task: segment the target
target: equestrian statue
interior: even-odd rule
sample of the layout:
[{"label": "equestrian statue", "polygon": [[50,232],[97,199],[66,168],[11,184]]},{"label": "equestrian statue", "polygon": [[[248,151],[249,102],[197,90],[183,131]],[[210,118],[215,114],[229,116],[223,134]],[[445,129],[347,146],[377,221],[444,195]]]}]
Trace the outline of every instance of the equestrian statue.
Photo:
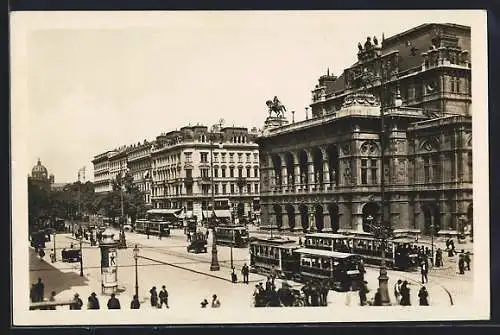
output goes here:
[{"label": "equestrian statue", "polygon": [[272,100],[267,100],[266,103],[267,107],[268,105],[269,112],[269,116],[271,116],[273,112],[275,113],[276,117],[284,117],[284,114],[286,110],[285,106],[281,103],[277,97],[276,95]]}]

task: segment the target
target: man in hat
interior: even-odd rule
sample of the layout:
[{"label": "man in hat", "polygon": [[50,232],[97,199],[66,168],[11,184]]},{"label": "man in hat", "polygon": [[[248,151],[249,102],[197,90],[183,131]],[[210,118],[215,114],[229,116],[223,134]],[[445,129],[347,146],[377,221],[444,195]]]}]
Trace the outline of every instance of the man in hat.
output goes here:
[{"label": "man in hat", "polygon": [[100,306],[99,301],[97,297],[95,292],[92,292],[88,299],[88,309],[100,309]]},{"label": "man in hat", "polygon": [[138,299],[138,296],[136,295],[134,295],[133,300],[131,302],[130,309],[139,309],[140,307],[140,303]]},{"label": "man in hat", "polygon": [[360,304],[361,306],[365,306],[367,302],[367,294],[369,291],[368,287],[367,286],[368,282],[366,281],[362,281],[360,286],[359,291]]},{"label": "man in hat", "polygon": [[121,309],[120,303],[118,299],[116,298],[114,293],[112,293],[110,299],[108,301],[107,305],[108,309]]},{"label": "man in hat", "polygon": [[246,263],[244,263],[244,264],[241,271],[243,278],[243,282],[247,284],[249,283],[249,269]]},{"label": "man in hat", "polygon": [[166,289],[165,284],[164,286],[163,284],[162,289],[159,294],[159,298],[160,300],[158,306],[161,309],[163,305],[164,302],[167,308],[169,308],[168,301],[168,292]]},{"label": "man in hat", "polygon": [[79,298],[79,294],[77,293],[75,293],[73,299],[73,300],[70,306],[70,310],[81,310],[83,303],[81,299]]}]

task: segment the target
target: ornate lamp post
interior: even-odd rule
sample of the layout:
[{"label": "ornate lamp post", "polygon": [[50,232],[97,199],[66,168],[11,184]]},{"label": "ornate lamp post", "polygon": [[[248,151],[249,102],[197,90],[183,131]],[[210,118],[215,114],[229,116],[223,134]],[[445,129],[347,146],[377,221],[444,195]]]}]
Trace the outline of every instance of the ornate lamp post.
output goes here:
[{"label": "ornate lamp post", "polygon": [[139,292],[138,285],[138,265],[139,249],[137,244],[136,244],[133,250],[135,263],[135,294],[138,298],[139,297],[138,290]]},{"label": "ornate lamp post", "polygon": [[57,259],[56,254],[57,256],[56,247],[56,230],[54,230],[53,235],[54,235],[53,240],[54,238],[53,243],[54,254],[53,260],[55,263]]},{"label": "ornate lamp post", "polygon": [[124,192],[123,188],[124,188],[123,180],[128,172],[128,168],[125,173],[121,174],[120,183],[120,194],[121,210],[120,223],[119,244],[119,248],[126,248],[126,239],[124,229],[125,220],[124,207]]},{"label": "ornate lamp post", "polygon": [[80,234],[79,237],[80,255],[80,276],[82,277],[84,276],[83,271],[83,253],[82,246],[83,238],[83,234]]},{"label": "ornate lamp post", "polygon": [[[215,145],[213,135],[210,138],[210,159],[211,181],[211,193],[212,211],[211,215],[212,237],[213,240],[212,245],[212,256],[211,260],[210,271],[219,271],[220,267],[218,259],[217,245],[216,238],[216,232],[215,225],[216,227],[215,219],[213,211],[214,211],[215,200],[214,187],[214,179],[213,156],[213,150]],[[220,138],[219,148],[222,148],[222,138]],[[222,125],[222,119],[219,123],[219,127],[223,126]],[[220,127],[219,130],[220,132]]]}]

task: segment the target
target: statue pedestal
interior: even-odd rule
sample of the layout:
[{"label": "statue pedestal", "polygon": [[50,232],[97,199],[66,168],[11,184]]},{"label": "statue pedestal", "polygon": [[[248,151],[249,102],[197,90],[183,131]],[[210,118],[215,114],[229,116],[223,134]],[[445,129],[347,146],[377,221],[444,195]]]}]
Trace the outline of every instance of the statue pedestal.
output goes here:
[{"label": "statue pedestal", "polygon": [[269,129],[283,126],[289,124],[289,122],[286,118],[282,116],[278,117],[274,116],[268,116],[265,121],[263,130],[264,132]]}]

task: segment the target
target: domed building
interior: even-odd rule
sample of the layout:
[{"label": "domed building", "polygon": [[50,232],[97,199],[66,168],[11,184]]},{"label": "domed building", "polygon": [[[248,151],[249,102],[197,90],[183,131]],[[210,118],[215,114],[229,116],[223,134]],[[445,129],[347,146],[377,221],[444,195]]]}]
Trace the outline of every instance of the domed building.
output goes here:
[{"label": "domed building", "polygon": [[[40,159],[38,159],[37,163],[32,169],[31,177],[33,180],[44,181],[49,181],[48,176],[48,172],[47,168],[43,165],[41,163]],[[53,177],[53,175],[50,176]]]},{"label": "domed building", "polygon": [[37,163],[32,169],[31,176],[29,177],[31,181],[35,182],[37,184],[41,187],[51,191],[62,190],[67,183],[55,183],[55,177],[53,173],[49,175],[46,167],[41,163],[40,159],[38,159]]}]

